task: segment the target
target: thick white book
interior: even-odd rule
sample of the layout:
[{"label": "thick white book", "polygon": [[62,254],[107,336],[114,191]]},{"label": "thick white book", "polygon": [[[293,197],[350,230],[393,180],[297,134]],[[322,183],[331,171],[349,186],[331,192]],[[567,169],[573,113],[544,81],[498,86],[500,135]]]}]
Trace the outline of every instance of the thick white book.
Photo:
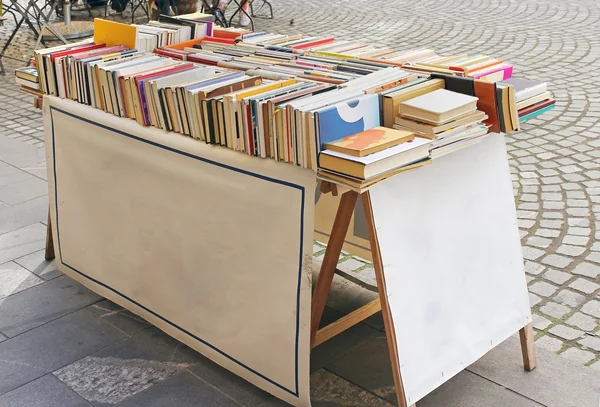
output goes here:
[{"label": "thick white book", "polygon": [[443,89],[439,89],[403,102],[399,105],[400,116],[428,123],[439,125],[452,121],[465,114],[475,110],[479,98]]}]

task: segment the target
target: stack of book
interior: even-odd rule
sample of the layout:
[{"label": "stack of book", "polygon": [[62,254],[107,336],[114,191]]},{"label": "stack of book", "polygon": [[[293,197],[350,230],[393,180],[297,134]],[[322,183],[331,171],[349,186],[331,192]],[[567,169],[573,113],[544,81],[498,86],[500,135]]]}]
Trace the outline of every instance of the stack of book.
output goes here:
[{"label": "stack of book", "polygon": [[521,79],[513,78],[502,82],[505,85],[513,86],[515,91],[515,97],[516,107],[518,111],[519,121],[522,122],[548,111],[555,107],[555,101],[551,92],[547,90],[547,84],[536,80]]},{"label": "stack of book", "polygon": [[319,175],[322,179],[336,181],[355,188],[366,187],[384,178],[405,170],[414,168],[426,163],[430,155],[431,141],[424,138],[415,137],[415,133],[381,127],[371,129],[324,144],[324,149],[319,155],[320,163]]},{"label": "stack of book", "polygon": [[38,76],[38,72],[36,67],[22,67],[15,70],[16,83],[20,85],[23,92],[29,93],[38,96],[42,94],[40,87]]},{"label": "stack of book", "polygon": [[399,109],[399,128],[409,129],[433,140],[431,154],[435,158],[471,144],[478,141],[478,138],[488,133],[488,126],[482,122],[488,117],[484,112],[477,110],[478,98],[444,89],[438,89],[401,103]]}]

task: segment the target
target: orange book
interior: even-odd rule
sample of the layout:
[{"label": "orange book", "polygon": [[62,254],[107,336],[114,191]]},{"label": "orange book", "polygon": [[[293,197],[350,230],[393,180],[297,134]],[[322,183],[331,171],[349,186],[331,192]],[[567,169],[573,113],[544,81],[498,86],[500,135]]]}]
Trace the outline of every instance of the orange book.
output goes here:
[{"label": "orange book", "polygon": [[379,126],[378,127],[360,132],[329,143],[324,144],[325,149],[341,153],[359,157],[363,157],[412,140],[415,134],[411,131],[398,130]]},{"label": "orange book", "polygon": [[484,112],[489,118],[483,122],[490,126],[490,132],[494,132],[496,133],[500,132],[500,123],[498,113],[498,109],[496,97],[496,83],[480,80],[474,80],[474,85],[475,95],[478,99],[477,104],[477,109]]}]

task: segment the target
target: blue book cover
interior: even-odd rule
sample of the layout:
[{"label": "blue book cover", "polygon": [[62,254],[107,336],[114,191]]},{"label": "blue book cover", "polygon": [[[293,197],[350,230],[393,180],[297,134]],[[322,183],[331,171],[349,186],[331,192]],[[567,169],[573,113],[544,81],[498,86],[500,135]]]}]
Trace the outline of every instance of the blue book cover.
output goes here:
[{"label": "blue book cover", "polygon": [[358,133],[381,125],[380,112],[380,102],[377,94],[366,95],[350,100],[334,104],[318,110],[315,113],[317,125],[316,142],[319,152],[324,149],[324,144],[335,141],[344,137]]}]

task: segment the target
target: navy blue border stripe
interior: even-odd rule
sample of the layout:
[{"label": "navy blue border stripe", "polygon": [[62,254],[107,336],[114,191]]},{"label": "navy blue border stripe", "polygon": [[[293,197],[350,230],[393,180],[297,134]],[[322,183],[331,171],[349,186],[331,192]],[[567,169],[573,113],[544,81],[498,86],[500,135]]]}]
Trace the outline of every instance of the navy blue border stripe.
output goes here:
[{"label": "navy blue border stripe", "polygon": [[[50,105],[50,114],[52,130],[52,140],[53,168],[55,184],[56,225],[58,249],[62,264],[78,274],[120,296],[208,347],[230,360],[268,382],[294,396],[299,397],[299,387],[298,368],[299,358],[298,351],[299,345],[300,299],[302,272],[303,249],[305,188],[303,186],[261,175],[201,157],[136,136],[92,121]],[[159,148],[216,166],[296,189],[301,192],[300,235],[299,267],[297,285],[296,314],[295,355],[295,391],[290,390],[239,361],[207,342],[158,314],[145,306],[105,284],[81,272],[63,261],[60,238],[58,204],[58,196],[56,170],[55,132],[53,110],[116,133]]]}]

